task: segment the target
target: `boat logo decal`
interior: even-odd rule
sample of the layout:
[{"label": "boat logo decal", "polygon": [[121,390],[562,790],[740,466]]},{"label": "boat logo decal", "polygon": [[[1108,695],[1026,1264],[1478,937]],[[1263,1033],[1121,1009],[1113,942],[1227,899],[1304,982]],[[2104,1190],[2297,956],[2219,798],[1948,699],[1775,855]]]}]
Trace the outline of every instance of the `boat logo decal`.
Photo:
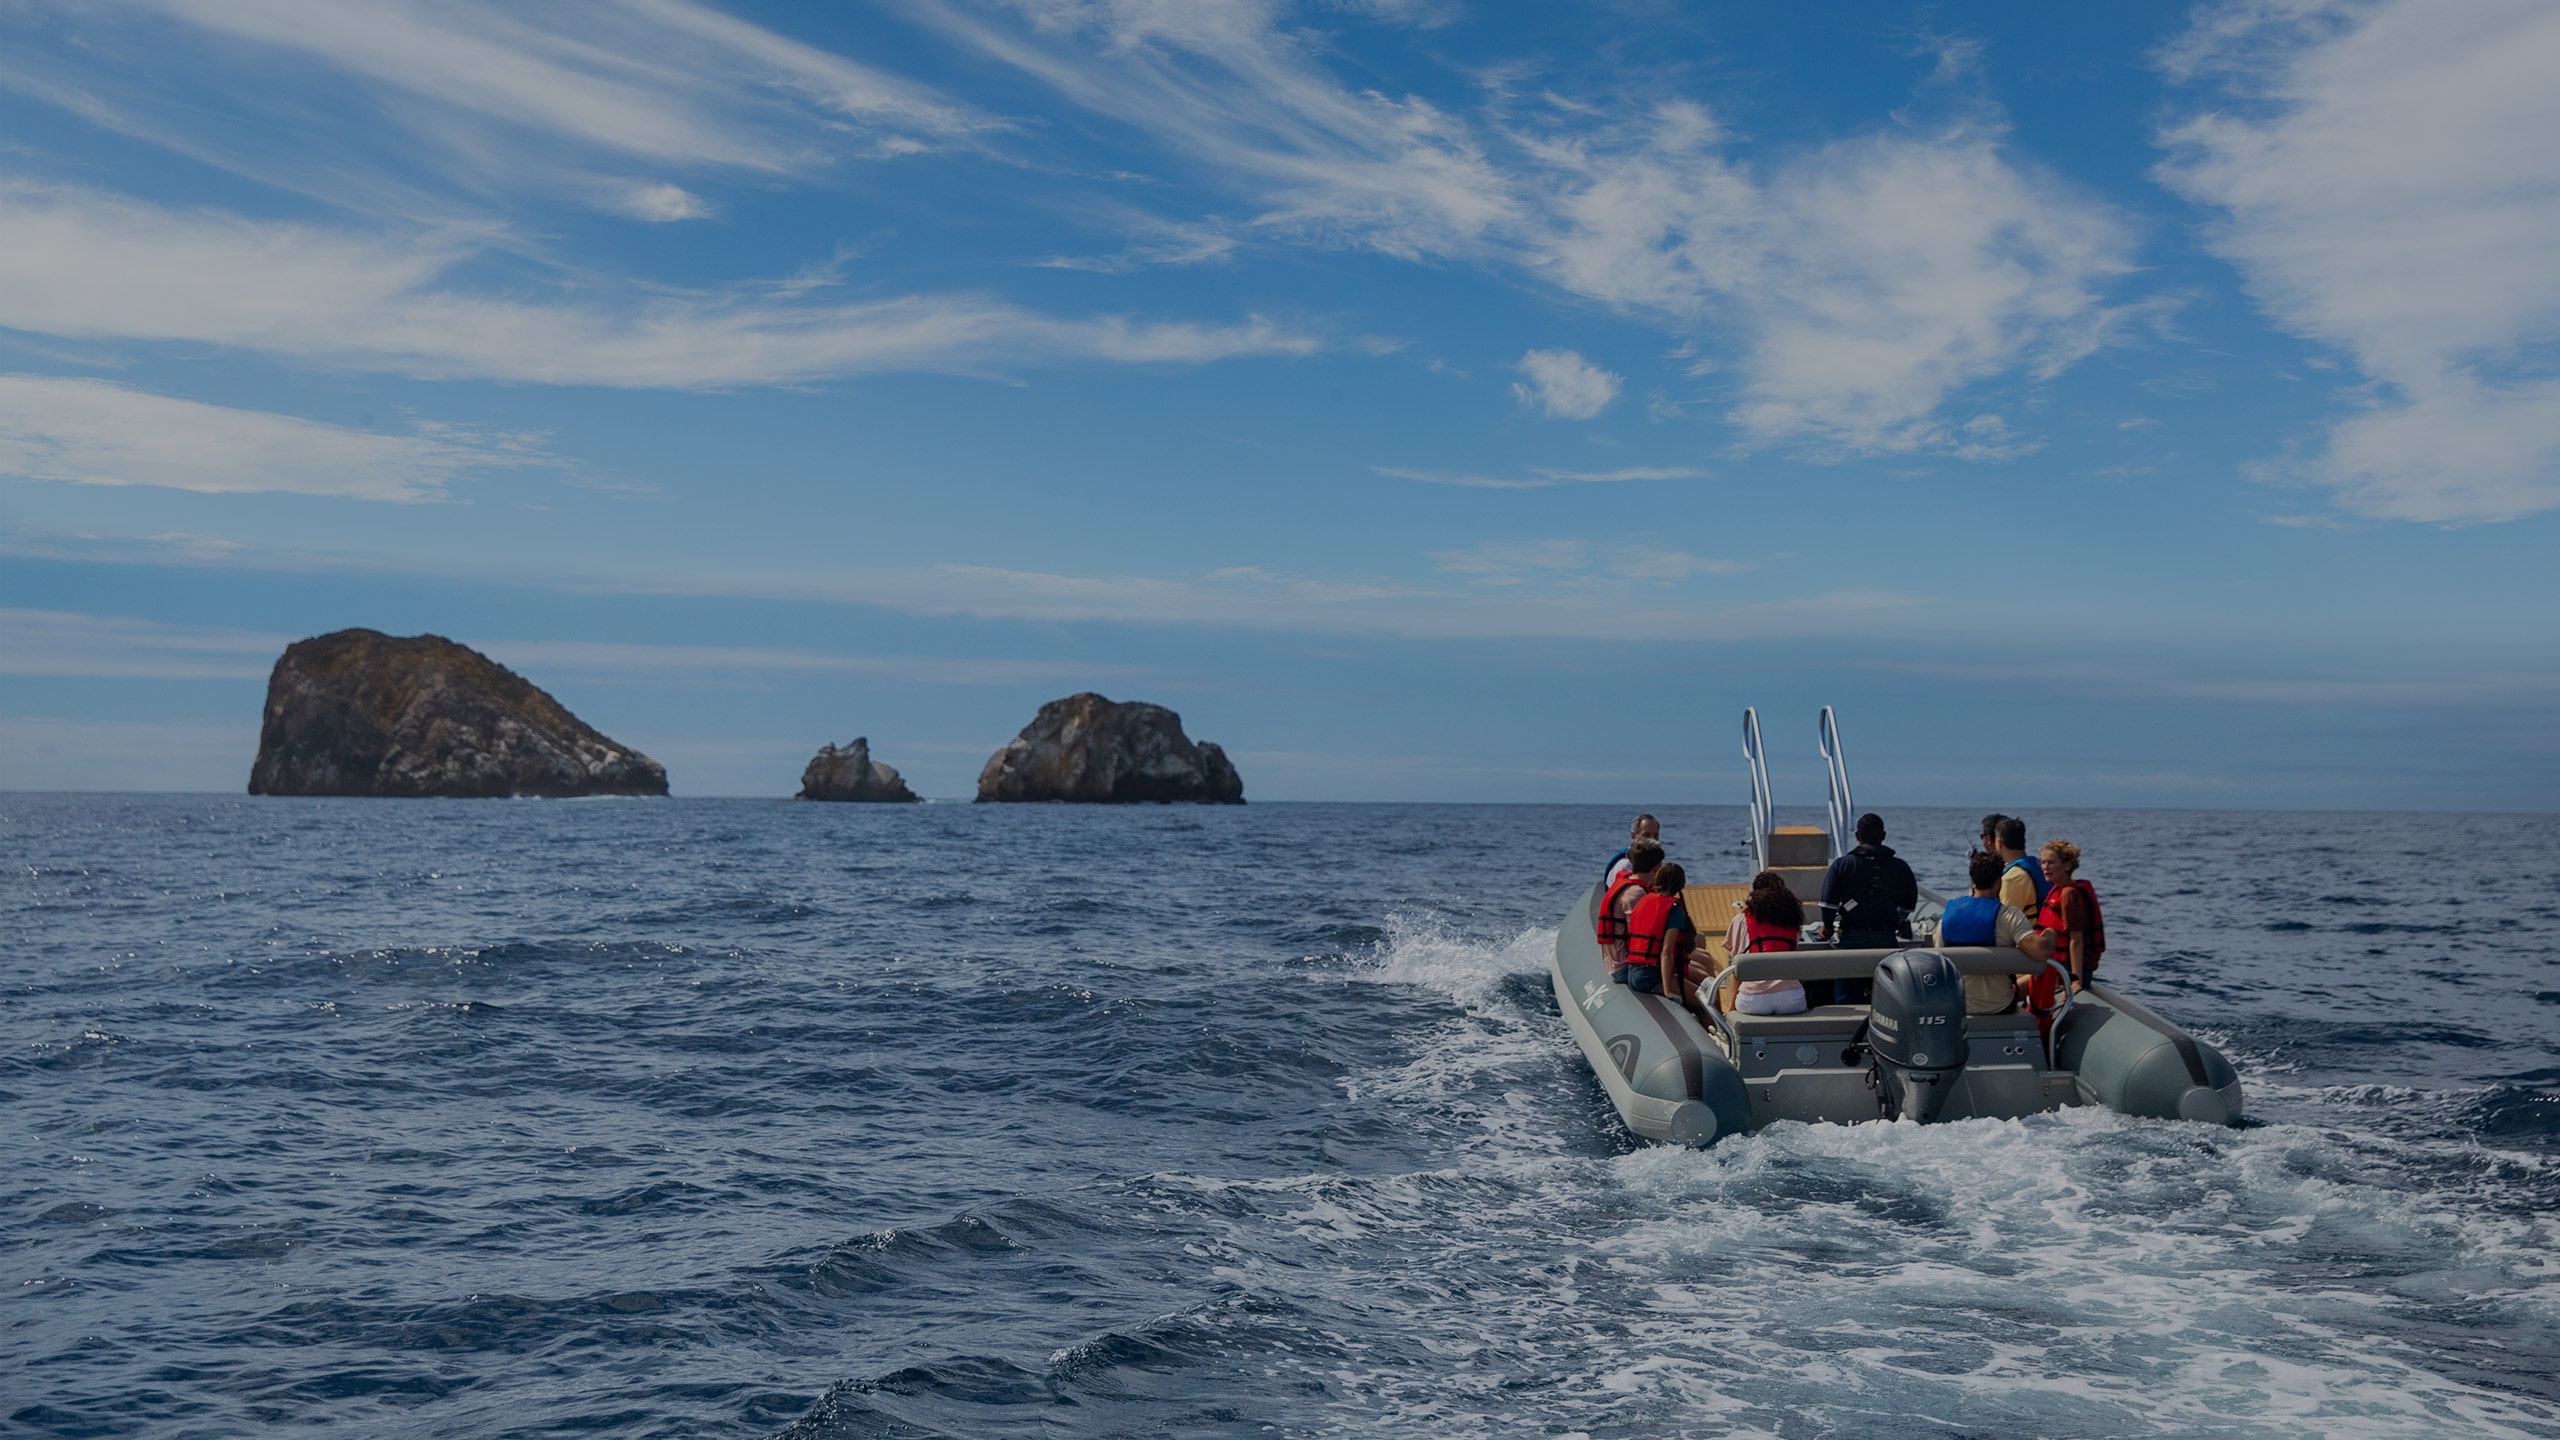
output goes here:
[{"label": "boat logo decal", "polygon": [[1633,1084],[1633,1066],[1641,1044],[1633,1034],[1622,1034],[1606,1039],[1605,1044],[1611,1058],[1629,1084]]}]

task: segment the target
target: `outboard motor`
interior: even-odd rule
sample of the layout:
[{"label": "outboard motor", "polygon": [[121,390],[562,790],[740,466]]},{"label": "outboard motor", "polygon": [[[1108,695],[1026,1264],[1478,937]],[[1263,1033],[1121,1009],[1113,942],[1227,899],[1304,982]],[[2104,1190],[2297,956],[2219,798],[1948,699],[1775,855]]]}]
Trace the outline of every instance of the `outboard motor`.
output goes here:
[{"label": "outboard motor", "polygon": [[1893,953],[1877,966],[1873,985],[1870,1045],[1880,1097],[1887,1119],[1907,1117],[1924,1124],[1935,1120],[1968,1059],[1962,974],[1952,960],[1936,951],[1913,949]]}]

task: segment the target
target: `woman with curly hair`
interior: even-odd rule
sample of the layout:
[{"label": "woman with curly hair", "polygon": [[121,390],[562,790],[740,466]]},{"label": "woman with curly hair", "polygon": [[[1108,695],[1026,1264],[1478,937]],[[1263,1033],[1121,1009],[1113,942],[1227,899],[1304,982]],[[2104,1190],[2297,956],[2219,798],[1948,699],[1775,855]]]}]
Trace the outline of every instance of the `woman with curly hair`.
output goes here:
[{"label": "woman with curly hair", "polygon": [[[1726,937],[1726,951],[1738,960],[1742,955],[1794,950],[1806,917],[1803,905],[1777,872],[1763,869],[1752,881],[1750,892],[1738,908]],[[1732,1006],[1744,1014],[1781,1015],[1801,1013],[1809,1006],[1804,984],[1794,979],[1742,980]]]}]

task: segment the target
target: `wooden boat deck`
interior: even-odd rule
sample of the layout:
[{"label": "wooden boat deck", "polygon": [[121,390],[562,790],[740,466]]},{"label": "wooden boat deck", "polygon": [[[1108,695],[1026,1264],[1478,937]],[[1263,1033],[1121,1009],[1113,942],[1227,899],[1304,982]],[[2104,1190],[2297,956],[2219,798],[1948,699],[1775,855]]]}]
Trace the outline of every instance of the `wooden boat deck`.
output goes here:
[{"label": "wooden boat deck", "polygon": [[1748,884],[1709,884],[1685,886],[1683,896],[1688,913],[1700,930],[1699,953],[1709,956],[1708,975],[1720,973],[1730,959],[1725,946],[1725,934],[1736,908],[1749,894]]}]

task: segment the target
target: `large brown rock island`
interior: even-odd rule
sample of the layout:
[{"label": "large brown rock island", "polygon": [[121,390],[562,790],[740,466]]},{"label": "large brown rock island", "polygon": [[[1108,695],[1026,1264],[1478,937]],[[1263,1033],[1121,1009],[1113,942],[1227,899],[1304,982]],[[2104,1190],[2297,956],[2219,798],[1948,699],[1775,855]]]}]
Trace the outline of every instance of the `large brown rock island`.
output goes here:
[{"label": "large brown rock island", "polygon": [[664,795],[668,789],[664,767],[585,725],[549,694],[483,654],[438,635],[395,637],[368,629],[347,629],[292,644],[271,673],[259,749],[248,785],[250,794],[464,798]]},{"label": "large brown rock island", "polygon": [[1181,802],[1242,804],[1243,782],[1219,745],[1188,740],[1175,711],[1145,702],[1116,703],[1090,691],[1047,703],[1020,735],[992,756],[981,772],[976,799],[981,802],[1057,801],[1095,803]]}]

